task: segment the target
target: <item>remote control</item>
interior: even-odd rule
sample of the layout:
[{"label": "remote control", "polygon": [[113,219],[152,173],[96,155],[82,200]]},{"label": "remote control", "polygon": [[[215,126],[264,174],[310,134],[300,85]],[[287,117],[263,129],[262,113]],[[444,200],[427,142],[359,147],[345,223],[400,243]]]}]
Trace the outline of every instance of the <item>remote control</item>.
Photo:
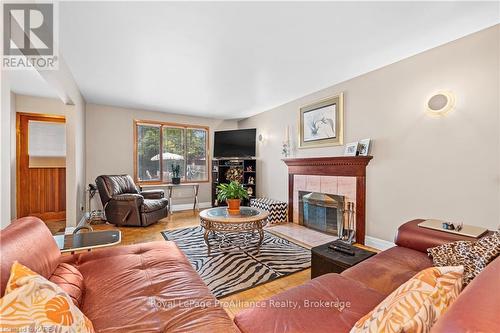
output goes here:
[{"label": "remote control", "polygon": [[333,249],[335,251],[343,253],[349,255],[353,256],[355,255],[354,251],[351,250],[343,247],[338,246],[334,244],[330,245],[329,248]]}]

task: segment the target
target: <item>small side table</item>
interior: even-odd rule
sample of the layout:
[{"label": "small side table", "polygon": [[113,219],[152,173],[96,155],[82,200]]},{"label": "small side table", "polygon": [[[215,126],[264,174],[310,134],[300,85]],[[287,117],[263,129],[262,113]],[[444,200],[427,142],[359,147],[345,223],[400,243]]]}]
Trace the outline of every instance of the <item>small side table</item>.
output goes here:
[{"label": "small side table", "polygon": [[368,251],[352,245],[349,247],[354,251],[355,255],[353,256],[339,252],[329,248],[329,245],[339,241],[334,241],[315,247],[311,249],[311,279],[328,273],[339,273],[367,259],[376,254],[375,252]]},{"label": "small side table", "polygon": [[55,235],[53,236],[61,252],[62,253],[69,252],[73,253],[76,251],[86,250],[90,251],[91,249],[112,246],[121,242],[121,232],[118,230],[107,230],[105,231],[100,231],[84,232],[73,234],[69,234]]}]

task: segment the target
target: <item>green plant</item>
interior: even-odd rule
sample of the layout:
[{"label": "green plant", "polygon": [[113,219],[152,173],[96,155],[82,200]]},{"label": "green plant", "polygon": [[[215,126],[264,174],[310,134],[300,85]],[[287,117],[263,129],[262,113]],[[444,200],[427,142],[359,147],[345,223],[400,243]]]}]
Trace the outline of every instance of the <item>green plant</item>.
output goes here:
[{"label": "green plant", "polygon": [[217,195],[217,199],[220,201],[225,201],[229,199],[241,199],[248,198],[248,194],[245,188],[239,183],[235,181],[231,181],[230,183],[226,184],[219,184],[217,187],[218,190]]},{"label": "green plant", "polygon": [[180,178],[180,165],[177,164],[177,165],[172,164],[171,167],[172,174],[172,178]]}]

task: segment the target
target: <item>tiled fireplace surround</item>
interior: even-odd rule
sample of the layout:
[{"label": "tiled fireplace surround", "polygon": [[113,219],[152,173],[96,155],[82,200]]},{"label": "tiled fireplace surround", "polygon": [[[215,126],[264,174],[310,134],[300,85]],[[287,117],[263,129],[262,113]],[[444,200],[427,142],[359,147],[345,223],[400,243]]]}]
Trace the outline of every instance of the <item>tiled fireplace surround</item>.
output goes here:
[{"label": "tiled fireplace surround", "polygon": [[330,176],[302,175],[294,175],[293,204],[293,222],[299,224],[299,191],[305,191],[339,195],[344,196],[347,201],[354,202],[354,207],[356,207],[356,177]]},{"label": "tiled fireplace surround", "polygon": [[299,191],[319,192],[319,193],[339,195],[345,196],[347,201],[354,202],[354,213],[356,236],[356,242],[360,244],[364,244],[365,238],[365,227],[366,219],[365,215],[366,197],[366,168],[373,156],[356,156],[352,157],[342,156],[340,157],[287,158],[283,160],[288,168],[288,203],[289,207],[288,216],[293,218],[294,223],[299,223]]}]

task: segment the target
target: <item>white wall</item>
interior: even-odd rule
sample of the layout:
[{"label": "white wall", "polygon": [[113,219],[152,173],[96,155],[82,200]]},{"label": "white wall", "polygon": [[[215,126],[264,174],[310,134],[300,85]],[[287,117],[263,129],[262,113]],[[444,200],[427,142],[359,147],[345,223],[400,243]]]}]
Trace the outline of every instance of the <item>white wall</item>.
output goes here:
[{"label": "white wall", "polygon": [[12,107],[10,88],[8,77],[8,72],[1,71],[0,86],[1,93],[0,96],[0,105],[1,109],[0,116],[0,144],[1,148],[0,162],[0,227],[3,228],[9,224],[11,219],[11,207],[10,192],[11,188],[10,159],[10,148],[11,122],[11,105]]},{"label": "white wall", "polygon": [[[76,226],[83,215],[82,207],[85,205],[85,173],[84,166],[85,160],[84,155],[85,151],[84,146],[85,131],[84,110],[84,104],[80,102],[76,105],[66,105],[61,100],[48,98],[19,95],[15,95],[15,106],[17,112],[36,113],[56,115],[63,115],[66,119],[66,142],[67,146],[66,167],[66,227]],[[15,191],[12,197],[15,201]],[[13,152],[15,155],[15,148]]]},{"label": "white wall", "polygon": [[[372,153],[374,157],[367,170],[367,235],[392,242],[397,227],[403,222],[416,218],[440,218],[496,229],[499,225],[499,155],[500,110],[499,93],[500,25],[493,27],[369,73],[338,84],[239,122],[239,127],[256,127],[267,139],[258,145],[258,157],[260,161],[260,177],[257,181],[262,195],[287,201],[287,170],[280,152],[285,126],[291,126],[295,143],[299,108],[310,103],[343,91],[345,100],[345,143],[371,137],[373,141]],[[432,118],[425,114],[424,107],[428,97],[440,88],[453,91],[457,98],[456,111],[443,118]],[[311,149],[294,150],[294,157],[327,156],[343,155],[343,146]]]},{"label": "white wall", "polygon": [[61,100],[24,96],[17,96],[12,93],[8,78],[9,71],[1,71],[1,135],[1,163],[0,167],[1,175],[0,187],[3,191],[0,197],[1,205],[1,224],[2,228],[9,224],[11,219],[16,219],[16,111],[23,112],[55,114],[61,114],[66,116],[67,140],[68,153],[67,158],[66,183],[66,225],[70,227],[75,226],[83,216],[83,210],[85,199],[85,107],[85,101],[81,95],[70,71],[61,55],[59,55],[59,70],[39,71],[40,75],[59,96]]},{"label": "white wall", "polygon": [[70,184],[67,184],[71,190],[67,192],[67,216],[66,227],[76,226],[83,216],[85,204],[85,158],[85,114],[86,102],[82,96],[69,68],[61,54],[59,54],[58,64],[58,70],[42,71],[38,72],[47,83],[58,95],[65,105],[72,106],[71,111],[66,118],[67,134],[67,142],[68,148],[73,154],[67,157],[75,167],[66,171],[67,175],[66,181]]},{"label": "white wall", "polygon": [[[129,109],[107,106],[87,104],[86,109],[86,165],[87,183],[95,183],[96,176],[110,174],[127,174],[134,175],[134,147],[133,120],[148,120],[208,126],[210,131],[209,145],[212,152],[213,134],[214,130],[231,129],[237,128],[237,122],[197,117],[193,117],[162,112]],[[201,183],[199,197],[200,202],[211,202],[211,183]],[[192,202],[187,193],[178,191],[175,195],[174,205]],[[192,191],[190,188],[185,191]]]},{"label": "white wall", "polygon": [[16,169],[17,162],[16,147],[17,141],[16,134],[17,128],[16,119],[16,98],[14,93],[10,92],[10,151],[10,194],[11,192],[10,200],[11,204],[10,211],[10,216],[11,220],[15,219],[17,215],[17,202],[16,198],[17,192],[17,186],[16,182],[17,172],[17,167]]}]

